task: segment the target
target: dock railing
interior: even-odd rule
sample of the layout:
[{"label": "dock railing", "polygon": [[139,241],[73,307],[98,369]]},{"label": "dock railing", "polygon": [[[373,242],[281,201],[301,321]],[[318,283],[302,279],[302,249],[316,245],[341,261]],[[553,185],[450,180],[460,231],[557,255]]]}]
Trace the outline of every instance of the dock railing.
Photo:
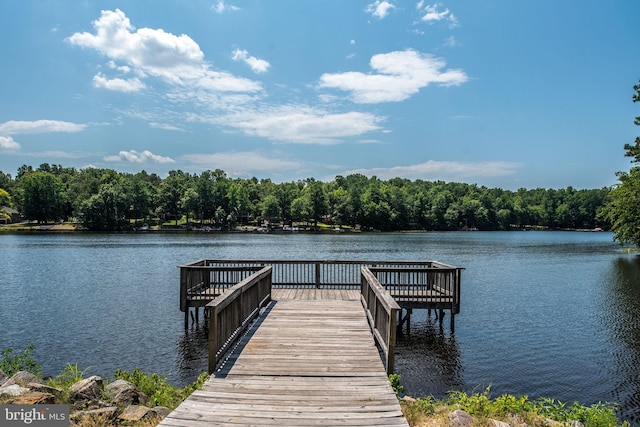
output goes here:
[{"label": "dock railing", "polygon": [[438,263],[428,268],[396,267],[370,267],[371,271],[382,285],[392,295],[394,299],[404,307],[409,308],[421,307],[425,302],[429,302],[430,308],[439,308],[451,310],[452,315],[458,314],[460,310],[460,290],[461,268]]},{"label": "dock railing", "polygon": [[388,375],[394,372],[394,356],[396,340],[396,327],[398,315],[400,307],[394,300],[390,293],[382,286],[370,269],[366,267],[361,267],[361,301],[368,319],[370,327],[377,343],[384,355],[386,371]]},{"label": "dock railing", "polygon": [[271,266],[266,266],[226,290],[218,297],[205,306],[209,311],[208,362],[208,370],[210,374],[216,370],[218,363],[223,359],[225,355],[234,345],[253,320],[260,314],[260,309],[268,304],[271,300],[272,278],[272,270]]},{"label": "dock railing", "polygon": [[262,268],[264,266],[257,266],[247,265],[230,267],[213,265],[207,264],[207,260],[202,259],[189,264],[180,266],[180,310],[184,312],[190,307],[200,307],[204,306],[214,298],[220,295],[226,290],[243,280]]},{"label": "dock railing", "polygon": [[[434,261],[365,261],[327,260],[232,260],[202,259],[191,263],[180,266],[181,311],[188,307],[187,298],[215,286],[223,286],[234,283],[232,278],[215,277],[213,273],[217,271],[236,270],[241,272],[251,268],[258,269],[268,265],[273,266],[273,288],[295,287],[300,288],[342,289],[358,289],[360,285],[360,267],[390,267],[424,269],[456,268]],[[222,281],[221,285],[217,284],[218,279]]]}]

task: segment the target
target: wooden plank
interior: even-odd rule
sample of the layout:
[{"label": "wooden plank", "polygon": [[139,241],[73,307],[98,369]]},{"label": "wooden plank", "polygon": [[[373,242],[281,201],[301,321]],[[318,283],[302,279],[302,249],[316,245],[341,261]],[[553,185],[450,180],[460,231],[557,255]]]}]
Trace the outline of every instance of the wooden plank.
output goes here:
[{"label": "wooden plank", "polygon": [[258,322],[239,341],[238,348],[216,373],[206,382],[201,390],[195,392],[161,422],[160,426],[171,427],[175,426],[198,427],[221,425],[242,426],[254,425],[271,426],[409,426],[403,416],[397,399],[390,386],[361,303],[359,291],[308,288],[304,289],[272,289],[272,302],[267,315]]}]

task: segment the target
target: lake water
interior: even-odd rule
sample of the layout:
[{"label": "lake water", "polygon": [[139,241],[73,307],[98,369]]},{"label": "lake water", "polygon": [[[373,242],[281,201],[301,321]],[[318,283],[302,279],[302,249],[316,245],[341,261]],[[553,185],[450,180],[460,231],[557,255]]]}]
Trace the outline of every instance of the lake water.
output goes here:
[{"label": "lake water", "polygon": [[636,423],[640,420],[640,257],[621,250],[609,233],[531,232],[391,233],[322,235],[306,234],[146,234],[112,235],[74,234],[0,235],[0,348],[24,349],[28,343],[36,345],[35,356],[44,366],[45,373],[56,375],[68,363],[109,378],[117,368],[162,373],[174,384],[187,384],[206,368],[206,339],[202,326],[183,329],[183,315],[179,310],[179,265],[203,258],[279,259],[436,260],[463,267],[461,313],[456,318],[455,336],[449,333],[447,318],[443,330],[422,311],[413,311],[411,334],[400,335],[395,365],[409,394],[442,397],[451,389],[482,392],[491,385],[491,396],[509,393],[592,404],[602,400],[620,402],[622,416]]}]

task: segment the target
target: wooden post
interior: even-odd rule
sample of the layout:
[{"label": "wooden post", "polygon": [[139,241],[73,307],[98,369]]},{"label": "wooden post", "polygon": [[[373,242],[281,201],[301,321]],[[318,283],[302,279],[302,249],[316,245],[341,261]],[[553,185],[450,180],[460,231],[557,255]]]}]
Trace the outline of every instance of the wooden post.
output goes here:
[{"label": "wooden post", "polygon": [[387,363],[386,370],[388,375],[392,374],[394,370],[395,358],[396,330],[396,321],[398,314],[399,309],[395,308],[391,308],[389,315],[389,320],[390,324],[388,328],[387,349]]},{"label": "wooden post", "polygon": [[218,318],[217,307],[213,307],[210,311],[209,318],[208,345],[208,373],[212,375],[216,368],[217,362],[216,356],[218,348]]},{"label": "wooden post", "polygon": [[320,262],[316,262],[315,265],[315,282],[316,288],[320,288]]},{"label": "wooden post", "polygon": [[450,330],[451,334],[454,334],[455,330],[455,316],[452,311],[450,322]]}]

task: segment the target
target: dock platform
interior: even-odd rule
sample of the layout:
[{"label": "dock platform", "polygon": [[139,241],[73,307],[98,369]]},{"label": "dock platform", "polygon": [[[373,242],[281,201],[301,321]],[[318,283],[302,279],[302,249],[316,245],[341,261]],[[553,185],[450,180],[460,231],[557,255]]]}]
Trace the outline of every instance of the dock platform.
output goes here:
[{"label": "dock platform", "polygon": [[454,330],[454,317],[460,310],[460,268],[432,261],[229,260],[202,259],[180,267],[180,308],[185,314],[185,329],[189,323],[189,314],[197,323],[199,308],[205,307],[205,318],[208,323],[208,355],[210,379],[162,421],[161,426],[199,427],[221,425],[230,426],[409,426],[387,378],[393,372],[396,332],[405,322],[408,329],[412,309],[437,310],[441,326],[445,310],[449,312],[451,334]]},{"label": "dock platform", "polygon": [[160,426],[276,426],[408,426],[396,397],[390,385],[364,309],[359,291],[341,289],[273,289],[270,301],[260,316],[239,340],[237,346],[200,390],[195,392],[163,421]]}]

